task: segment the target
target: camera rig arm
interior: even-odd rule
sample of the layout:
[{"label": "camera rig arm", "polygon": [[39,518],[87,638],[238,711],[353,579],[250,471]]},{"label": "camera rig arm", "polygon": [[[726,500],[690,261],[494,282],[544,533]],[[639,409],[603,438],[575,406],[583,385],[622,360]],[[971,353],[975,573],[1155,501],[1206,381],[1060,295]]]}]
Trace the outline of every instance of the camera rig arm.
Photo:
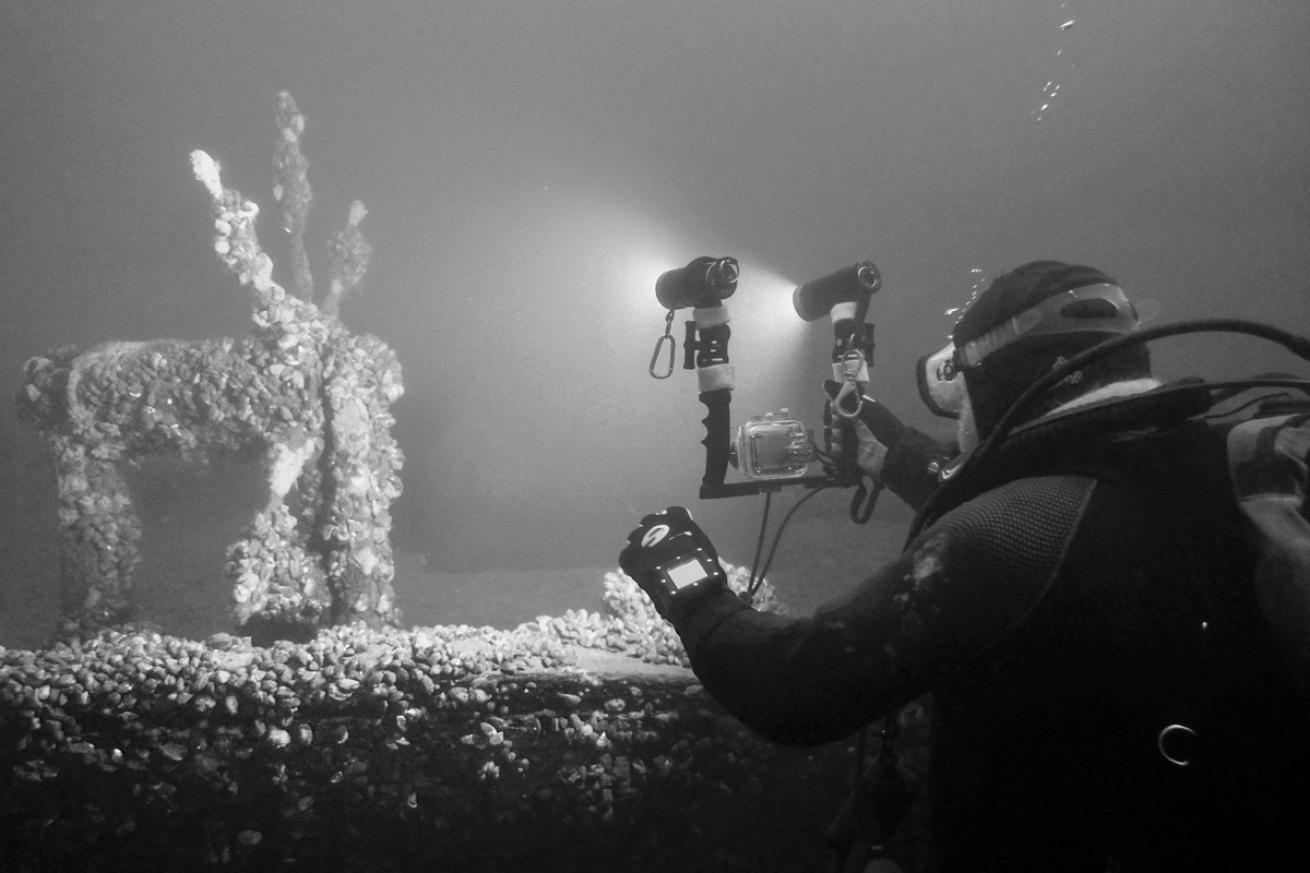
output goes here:
[{"label": "camera rig arm", "polygon": [[[827,315],[831,322],[834,338],[832,357],[833,378],[839,387],[825,410],[826,443],[830,451],[835,443],[840,442],[841,457],[830,457],[826,472],[830,484],[854,488],[850,505],[850,518],[860,525],[869,520],[883,488],[881,479],[875,478],[871,489],[867,487],[858,460],[858,441],[856,423],[864,409],[866,392],[874,359],[874,324],[865,321],[871,298],[881,287],[881,275],[873,261],[861,261],[798,287],[793,296],[794,308],[803,320],[813,321]],[[835,439],[836,432],[842,432],[841,440]]]},{"label": "camera rig arm", "polygon": [[701,442],[705,447],[705,467],[699,493],[700,499],[709,499],[751,495],[778,490],[782,484],[801,484],[812,488],[832,483],[824,476],[812,476],[789,480],[785,483],[769,481],[724,482],[733,454],[730,414],[732,392],[735,387],[735,373],[729,359],[730,318],[726,304],[693,308],[693,320],[687,322],[684,343],[684,369],[696,369],[700,400],[707,410],[702,422],[705,428],[705,435]]},{"label": "camera rig arm", "polygon": [[[699,496],[704,500],[775,492],[785,485],[800,485],[811,489],[834,485],[863,487],[854,457],[830,464],[823,475],[796,476],[789,470],[784,473],[755,473],[759,478],[737,483],[725,483],[728,465],[737,462],[748,475],[752,475],[744,458],[735,458],[729,409],[736,378],[729,358],[730,316],[724,301],[735,291],[739,267],[735,258],[697,257],[684,267],[662,273],[656,284],[656,297],[668,311],[664,335],[657,342],[649,367],[652,378],[667,378],[673,367],[672,320],[677,309],[691,307],[693,318],[685,323],[683,368],[697,371],[700,401],[707,407],[704,419],[706,460]],[[831,406],[835,427],[847,426],[859,414],[873,356],[873,325],[864,322],[871,297],[881,286],[880,272],[871,261],[863,260],[800,286],[793,293],[793,306],[800,317],[809,322],[829,315],[834,329],[833,373],[842,386]],[[809,455],[794,470],[799,474],[813,456],[810,441],[798,423],[772,421],[769,425],[791,424],[800,431]],[[667,343],[668,371],[661,373],[656,368]],[[775,429],[771,436],[786,443],[786,433],[779,437]],[[854,440],[846,440],[845,448],[854,449]]]},{"label": "camera rig arm", "polygon": [[700,490],[701,498],[729,496],[718,492],[723,486],[731,456],[730,437],[730,412],[731,394],[735,386],[735,373],[729,360],[728,346],[731,333],[729,312],[724,304],[718,304],[712,307],[698,307],[693,310],[693,320],[687,322],[684,346],[684,368],[697,370],[700,401],[706,406],[707,412],[702,422],[705,427],[705,435],[702,442],[706,450],[705,469]]}]

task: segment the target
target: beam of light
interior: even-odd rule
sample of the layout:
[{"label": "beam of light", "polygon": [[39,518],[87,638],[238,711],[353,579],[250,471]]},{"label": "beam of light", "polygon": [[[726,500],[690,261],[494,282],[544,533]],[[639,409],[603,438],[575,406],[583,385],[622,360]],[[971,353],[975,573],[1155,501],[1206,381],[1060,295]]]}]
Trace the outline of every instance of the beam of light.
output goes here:
[{"label": "beam of light", "polygon": [[730,300],[734,323],[740,326],[743,333],[779,352],[784,351],[783,346],[800,345],[810,326],[800,318],[793,306],[792,295],[799,284],[744,257],[737,292]]},{"label": "beam of light", "polygon": [[656,299],[655,290],[657,279],[666,271],[681,266],[687,259],[678,260],[680,254],[672,246],[648,236],[633,248],[617,278],[622,287],[625,300],[630,300],[634,308],[643,312],[653,312],[661,316],[664,310]]},{"label": "beam of light", "polygon": [[734,411],[734,420],[788,406],[795,414],[798,401],[810,399],[786,396],[790,387],[810,373],[816,386],[826,376],[827,368],[824,361],[812,355],[814,344],[809,338],[816,332],[828,337],[830,330],[827,321],[808,323],[802,320],[793,308],[792,295],[798,284],[745,253],[740,256],[741,272],[737,292],[727,301],[733,317],[732,357],[736,370],[740,412]]}]

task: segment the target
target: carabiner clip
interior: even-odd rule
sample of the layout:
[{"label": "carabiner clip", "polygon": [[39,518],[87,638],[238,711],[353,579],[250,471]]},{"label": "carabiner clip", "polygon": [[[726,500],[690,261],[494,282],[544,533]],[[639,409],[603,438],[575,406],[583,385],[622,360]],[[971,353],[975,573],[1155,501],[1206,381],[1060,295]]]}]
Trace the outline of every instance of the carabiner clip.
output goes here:
[{"label": "carabiner clip", "polygon": [[[842,384],[832,404],[833,415],[849,420],[857,418],[863,408],[863,392],[860,388],[858,378],[862,371],[864,362],[863,354],[859,350],[853,349],[846,352],[842,359]],[[853,409],[847,409],[843,404],[852,394],[856,395]]]},{"label": "carabiner clip", "polygon": [[[832,407],[833,415],[846,420],[852,420],[858,417],[863,402],[857,384],[851,381],[847,381],[842,384],[833,400]],[[849,410],[844,405],[845,401],[853,395],[856,397],[854,408]]]},{"label": "carabiner clip", "polygon": [[[671,332],[672,323],[674,318],[674,310],[668,310],[665,321],[665,334],[658,339],[649,363],[648,371],[652,378],[659,380],[670,378],[675,368],[676,342]],[[667,360],[667,370],[662,374],[656,373],[656,365],[658,361],[663,347],[666,341],[668,345]]]}]

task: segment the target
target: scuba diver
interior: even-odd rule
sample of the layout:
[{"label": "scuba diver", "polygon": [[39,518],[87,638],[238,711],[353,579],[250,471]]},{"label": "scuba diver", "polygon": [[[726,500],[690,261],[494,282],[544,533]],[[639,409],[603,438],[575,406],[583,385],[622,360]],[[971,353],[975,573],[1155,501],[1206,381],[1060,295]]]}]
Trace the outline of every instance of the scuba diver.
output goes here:
[{"label": "scuba diver", "polygon": [[[931,701],[932,735],[927,793],[933,871],[1176,871],[1271,868],[1297,850],[1310,762],[1310,721],[1266,604],[1256,603],[1257,555],[1234,494],[1225,430],[1196,415],[1196,394],[1154,380],[1145,343],[1118,342],[1140,330],[1136,309],[1113,279],[1090,267],[1038,260],[999,276],[965,309],[945,350],[920,361],[920,390],[932,412],[958,418],[959,446],[942,446],[866,395],[855,428],[860,466],[920,511],[902,555],[803,618],[759,613],[727,589],[712,542],[681,506],[646,516],[629,537],[619,562],[678,631],[697,676],[711,695],[749,728],[778,743],[807,745],[837,741],[918,698]],[[999,428],[1014,431],[981,469],[973,468]],[[1303,485],[1309,427],[1296,432]],[[1109,339],[1111,352],[1094,358],[1087,351]]]}]

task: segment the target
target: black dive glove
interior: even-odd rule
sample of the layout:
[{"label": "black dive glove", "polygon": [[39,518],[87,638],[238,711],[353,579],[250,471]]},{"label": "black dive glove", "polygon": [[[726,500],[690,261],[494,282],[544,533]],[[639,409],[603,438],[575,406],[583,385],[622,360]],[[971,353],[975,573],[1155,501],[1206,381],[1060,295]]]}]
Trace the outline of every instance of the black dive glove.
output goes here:
[{"label": "black dive glove", "polygon": [[684,507],[674,506],[663,511],[645,516],[638,527],[629,536],[619,559],[620,566],[651,599],[660,615],[673,621],[688,613],[695,604],[710,593],[726,588],[726,575],[719,563],[715,548]]},{"label": "black dive glove", "polygon": [[[906,428],[887,407],[864,394],[858,414],[848,419],[833,415],[830,409],[824,420],[830,415],[832,419],[832,449],[840,455],[844,450],[843,440],[853,435],[856,440],[854,459],[861,470],[879,482],[882,478],[883,468],[888,450],[901,438]],[[829,380],[824,382],[824,388],[829,398],[829,407],[837,396],[841,383]]]}]

